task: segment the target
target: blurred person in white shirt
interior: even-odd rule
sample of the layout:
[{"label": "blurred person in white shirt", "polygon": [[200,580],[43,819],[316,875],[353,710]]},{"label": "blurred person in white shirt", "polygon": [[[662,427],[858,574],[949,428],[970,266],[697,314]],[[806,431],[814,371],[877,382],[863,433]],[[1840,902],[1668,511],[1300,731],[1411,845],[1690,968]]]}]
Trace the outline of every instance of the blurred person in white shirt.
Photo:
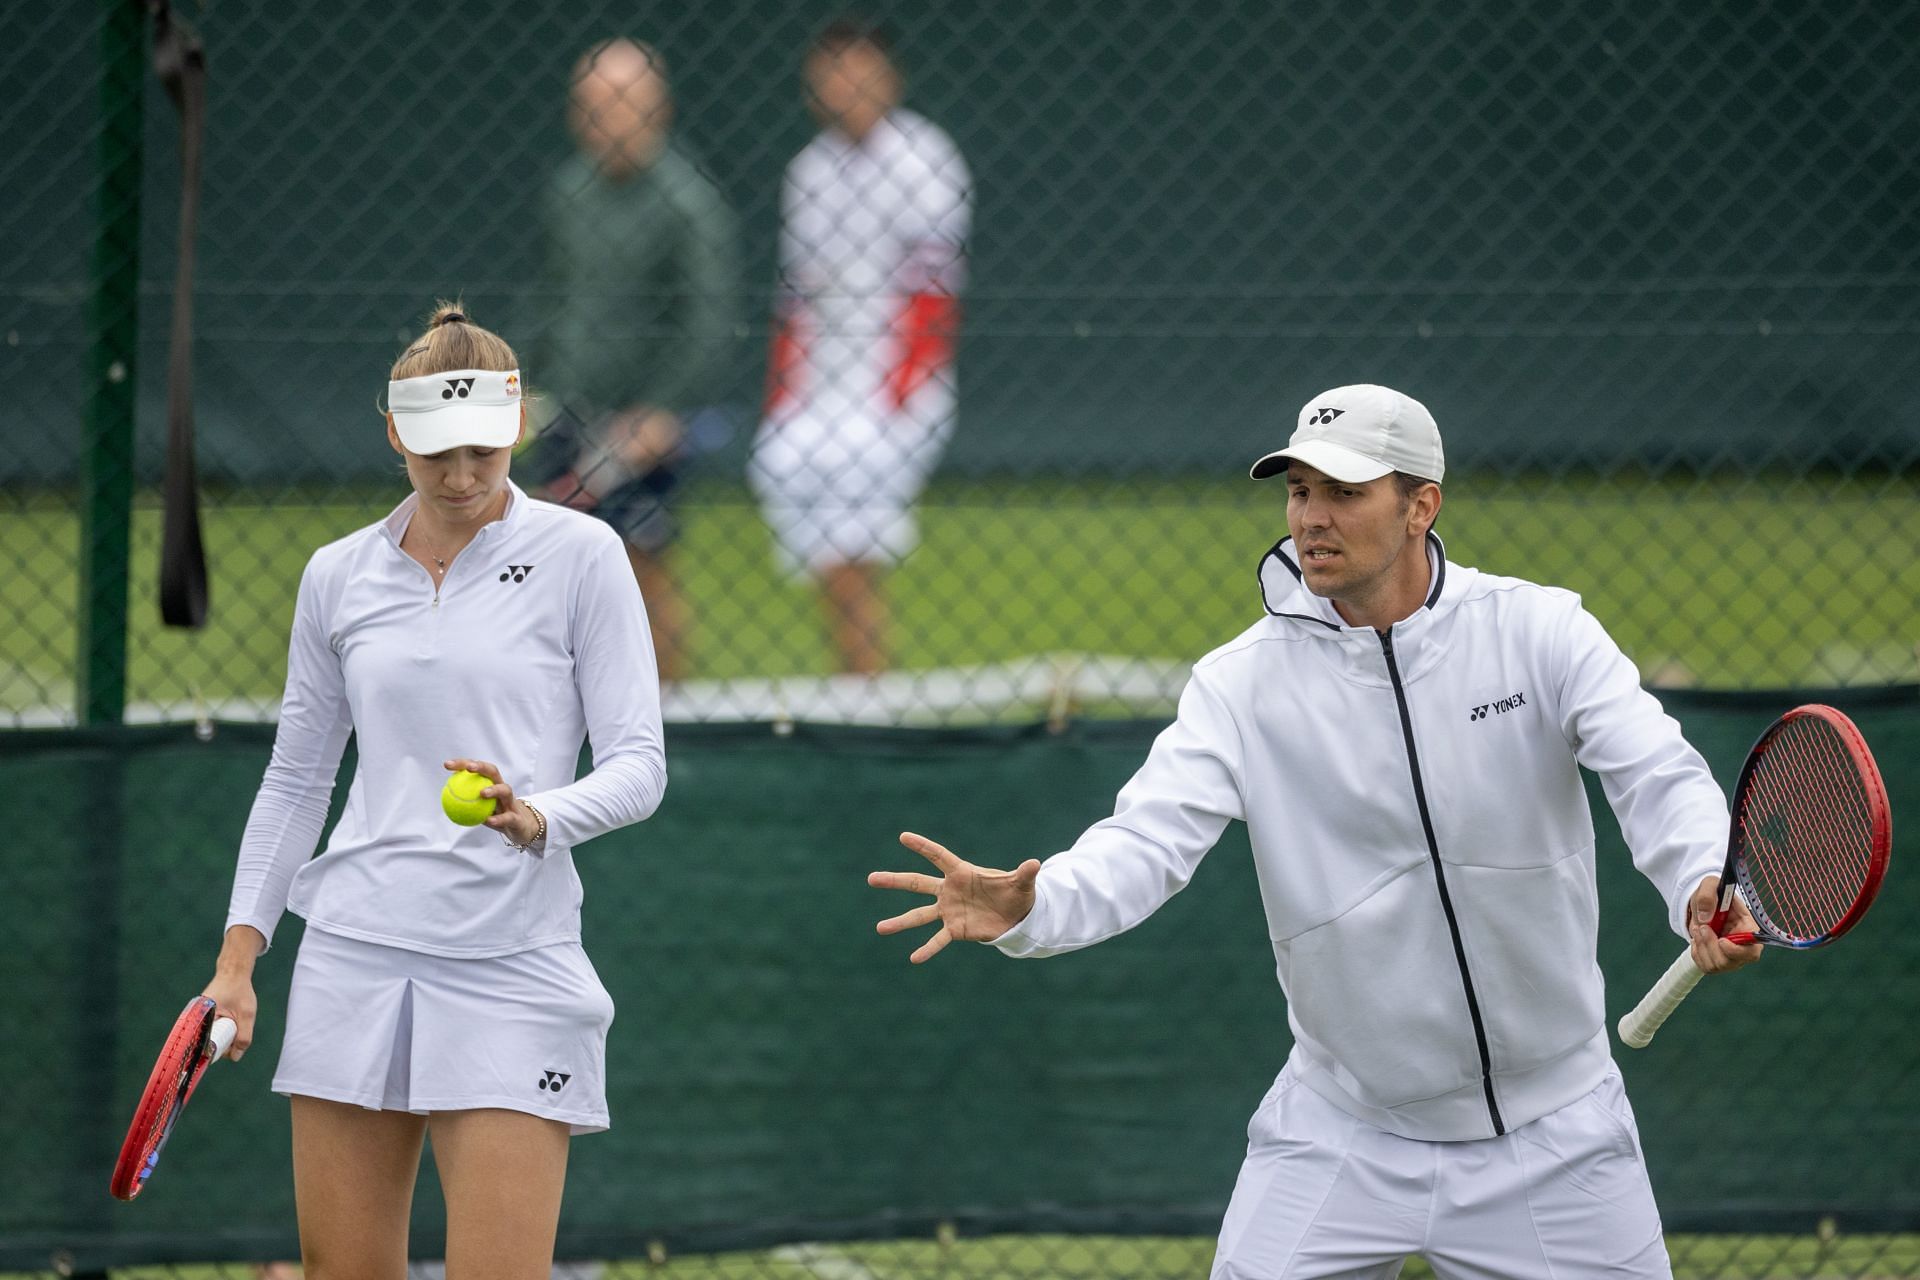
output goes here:
[{"label": "blurred person in white shirt", "polygon": [[952,138],[926,118],[902,106],[904,83],[885,32],[870,24],[842,19],[824,29],[807,52],[804,67],[808,103],[823,129],[788,165],[783,186],[779,292],[765,414],[754,444],[748,474],[773,533],[782,568],[819,584],[839,665],[846,672],[872,674],[889,666],[889,610],[883,590],[885,571],[916,547],[919,535],[913,509],[953,431],[956,411],[955,352],[973,196],[971,174]]}]

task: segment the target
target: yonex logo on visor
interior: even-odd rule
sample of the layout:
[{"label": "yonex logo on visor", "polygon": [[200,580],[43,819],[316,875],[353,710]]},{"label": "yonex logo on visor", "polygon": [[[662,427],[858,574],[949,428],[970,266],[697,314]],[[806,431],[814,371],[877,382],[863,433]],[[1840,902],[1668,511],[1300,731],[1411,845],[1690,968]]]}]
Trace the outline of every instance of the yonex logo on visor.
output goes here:
[{"label": "yonex logo on visor", "polygon": [[1309,424],[1314,425],[1329,424],[1346,411],[1339,408],[1322,408],[1314,413],[1308,420]]},{"label": "yonex logo on visor", "polygon": [[513,446],[520,436],[522,402],[519,370],[486,370],[469,368],[449,370],[388,382],[388,404],[395,430],[406,449],[415,454],[434,455],[459,447],[504,448]]}]

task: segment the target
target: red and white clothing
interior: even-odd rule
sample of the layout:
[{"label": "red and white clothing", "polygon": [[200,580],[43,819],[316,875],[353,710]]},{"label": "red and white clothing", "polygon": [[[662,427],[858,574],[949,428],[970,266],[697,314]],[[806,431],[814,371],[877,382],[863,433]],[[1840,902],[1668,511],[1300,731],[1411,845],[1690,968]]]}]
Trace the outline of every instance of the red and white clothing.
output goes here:
[{"label": "red and white clothing", "polygon": [[820,133],[788,166],[783,187],[780,296],[766,412],[748,470],[790,570],[815,570],[838,563],[896,560],[911,550],[918,538],[910,510],[952,433],[956,405],[953,354],[971,213],[971,179],[964,160],[948,134],[915,112],[897,108],[857,142],[835,129]]}]

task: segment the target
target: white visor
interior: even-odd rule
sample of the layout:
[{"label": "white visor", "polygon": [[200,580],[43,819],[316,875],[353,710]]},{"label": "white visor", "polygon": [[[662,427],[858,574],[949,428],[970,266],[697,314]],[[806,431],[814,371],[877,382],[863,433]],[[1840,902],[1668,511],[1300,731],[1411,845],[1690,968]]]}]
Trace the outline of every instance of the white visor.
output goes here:
[{"label": "white visor", "polygon": [[458,447],[503,448],[514,446],[520,434],[522,397],[519,372],[465,369],[391,381],[388,385],[388,407],[402,444],[413,454],[433,455]]}]

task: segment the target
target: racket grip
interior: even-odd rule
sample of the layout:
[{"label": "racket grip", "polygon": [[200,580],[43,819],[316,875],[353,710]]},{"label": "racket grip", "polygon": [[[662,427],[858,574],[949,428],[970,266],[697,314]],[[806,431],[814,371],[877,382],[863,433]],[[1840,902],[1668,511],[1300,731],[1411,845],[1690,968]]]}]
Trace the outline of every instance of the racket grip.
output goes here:
[{"label": "racket grip", "polygon": [[1629,1047],[1644,1048],[1672,1013],[1695,987],[1704,975],[1694,962],[1689,949],[1680,955],[1637,1005],[1620,1019],[1617,1029],[1621,1041]]},{"label": "racket grip", "polygon": [[215,1020],[209,1033],[211,1049],[209,1061],[217,1061],[226,1055],[237,1033],[237,1024],[233,1018],[222,1017]]}]

